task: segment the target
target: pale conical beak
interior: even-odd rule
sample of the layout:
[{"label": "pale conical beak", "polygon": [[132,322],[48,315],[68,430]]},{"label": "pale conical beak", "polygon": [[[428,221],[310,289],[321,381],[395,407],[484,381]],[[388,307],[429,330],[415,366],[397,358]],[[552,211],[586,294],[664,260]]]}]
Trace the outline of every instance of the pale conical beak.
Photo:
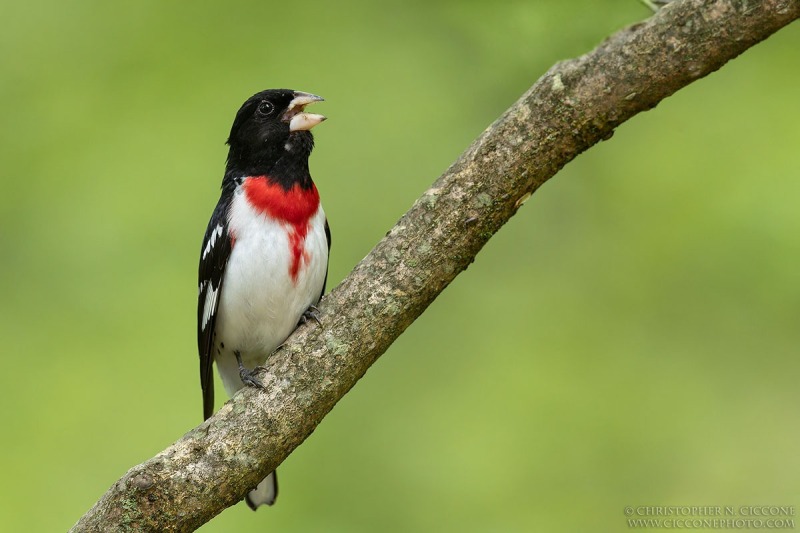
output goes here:
[{"label": "pale conical beak", "polygon": [[288,121],[290,131],[307,131],[312,129],[312,128],[326,119],[323,115],[303,112],[306,105],[325,100],[322,97],[308,93],[296,91],[293,99],[290,103],[283,117],[283,121]]}]

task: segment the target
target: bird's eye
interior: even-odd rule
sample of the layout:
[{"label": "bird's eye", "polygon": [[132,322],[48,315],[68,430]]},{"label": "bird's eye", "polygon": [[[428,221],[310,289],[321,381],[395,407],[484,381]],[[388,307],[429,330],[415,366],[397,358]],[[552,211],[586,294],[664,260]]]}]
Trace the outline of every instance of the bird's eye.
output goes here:
[{"label": "bird's eye", "polygon": [[257,109],[257,113],[263,116],[267,116],[271,114],[274,108],[273,104],[270,102],[265,100],[260,102]]}]

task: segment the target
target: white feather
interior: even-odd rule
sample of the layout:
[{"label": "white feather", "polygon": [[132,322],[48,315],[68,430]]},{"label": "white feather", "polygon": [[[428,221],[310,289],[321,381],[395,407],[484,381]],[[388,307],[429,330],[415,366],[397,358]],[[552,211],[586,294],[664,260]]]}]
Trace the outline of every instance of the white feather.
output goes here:
[{"label": "white feather", "polygon": [[263,505],[273,505],[277,496],[277,484],[274,471],[259,483],[257,487],[248,493],[248,502],[251,506],[256,507]]},{"label": "white feather", "polygon": [[219,292],[219,287],[214,288],[212,284],[209,290],[206,295],[204,306],[201,329],[205,330],[206,326],[212,315],[216,306],[216,304]]},{"label": "white feather", "polygon": [[290,275],[292,255],[288,236],[293,227],[256,211],[246,199],[241,186],[234,192],[229,218],[229,229],[236,240],[227,264],[216,322],[217,341],[225,345],[216,357],[218,369],[227,393],[230,397],[243,386],[232,350],[239,350],[246,368],[250,369],[263,364],[267,358],[294,330],[302,313],[318,300],[327,268],[328,252],[325,231],[325,215],[321,206],[310,220],[307,234],[304,241],[304,249],[297,277],[294,281]]},{"label": "white feather", "polygon": [[202,260],[205,260],[206,256],[208,255],[215,245],[216,239],[222,235],[224,229],[222,225],[217,225],[217,226],[209,237],[209,239],[204,249],[202,256]]}]

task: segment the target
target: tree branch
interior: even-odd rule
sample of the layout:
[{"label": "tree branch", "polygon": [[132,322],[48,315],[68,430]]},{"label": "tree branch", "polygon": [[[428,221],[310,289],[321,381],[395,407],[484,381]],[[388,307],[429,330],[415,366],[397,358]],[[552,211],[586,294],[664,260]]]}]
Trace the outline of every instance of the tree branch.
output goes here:
[{"label": "tree branch", "polygon": [[450,168],[427,190],[365,259],[321,303],[323,329],[311,323],[300,328],[267,363],[262,377],[267,391],[245,390],[222,407],[218,413],[155,457],[127,471],[76,524],[72,531],[192,531],[235,503],[300,445],[346,392],[452,280],[471,263],[482,246],[514,214],[528,196],[578,154],[599,141],[610,138],[615,128],[627,119],[654,106],[674,92],[713,71],[800,16],[800,0],[685,0],[671,3],[647,20],[616,33],[587,55],[555,65],[472,144]]}]

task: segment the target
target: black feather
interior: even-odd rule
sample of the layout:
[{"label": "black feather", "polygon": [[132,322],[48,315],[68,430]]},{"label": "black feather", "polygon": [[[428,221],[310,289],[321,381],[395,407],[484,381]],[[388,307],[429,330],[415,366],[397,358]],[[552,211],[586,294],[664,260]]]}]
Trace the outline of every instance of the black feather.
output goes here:
[{"label": "black feather", "polygon": [[[230,194],[223,194],[214,211],[208,225],[201,249],[201,258],[199,270],[198,321],[198,346],[200,358],[200,375],[203,399],[203,415],[206,420],[212,415],[214,406],[213,353],[215,340],[214,333],[225,270],[232,248],[231,237],[229,233],[227,215],[232,197]],[[217,298],[210,311],[210,316],[203,328],[203,320],[207,298],[211,290],[216,291]],[[208,246],[214,234],[213,244]]]},{"label": "black feather", "polygon": [[[330,256],[331,243],[332,243],[330,227],[327,218],[326,218],[324,227],[327,240],[328,250],[328,256]],[[327,278],[329,269],[329,265],[326,265],[326,270],[321,292],[318,301],[321,299],[325,292],[327,283]]]}]

